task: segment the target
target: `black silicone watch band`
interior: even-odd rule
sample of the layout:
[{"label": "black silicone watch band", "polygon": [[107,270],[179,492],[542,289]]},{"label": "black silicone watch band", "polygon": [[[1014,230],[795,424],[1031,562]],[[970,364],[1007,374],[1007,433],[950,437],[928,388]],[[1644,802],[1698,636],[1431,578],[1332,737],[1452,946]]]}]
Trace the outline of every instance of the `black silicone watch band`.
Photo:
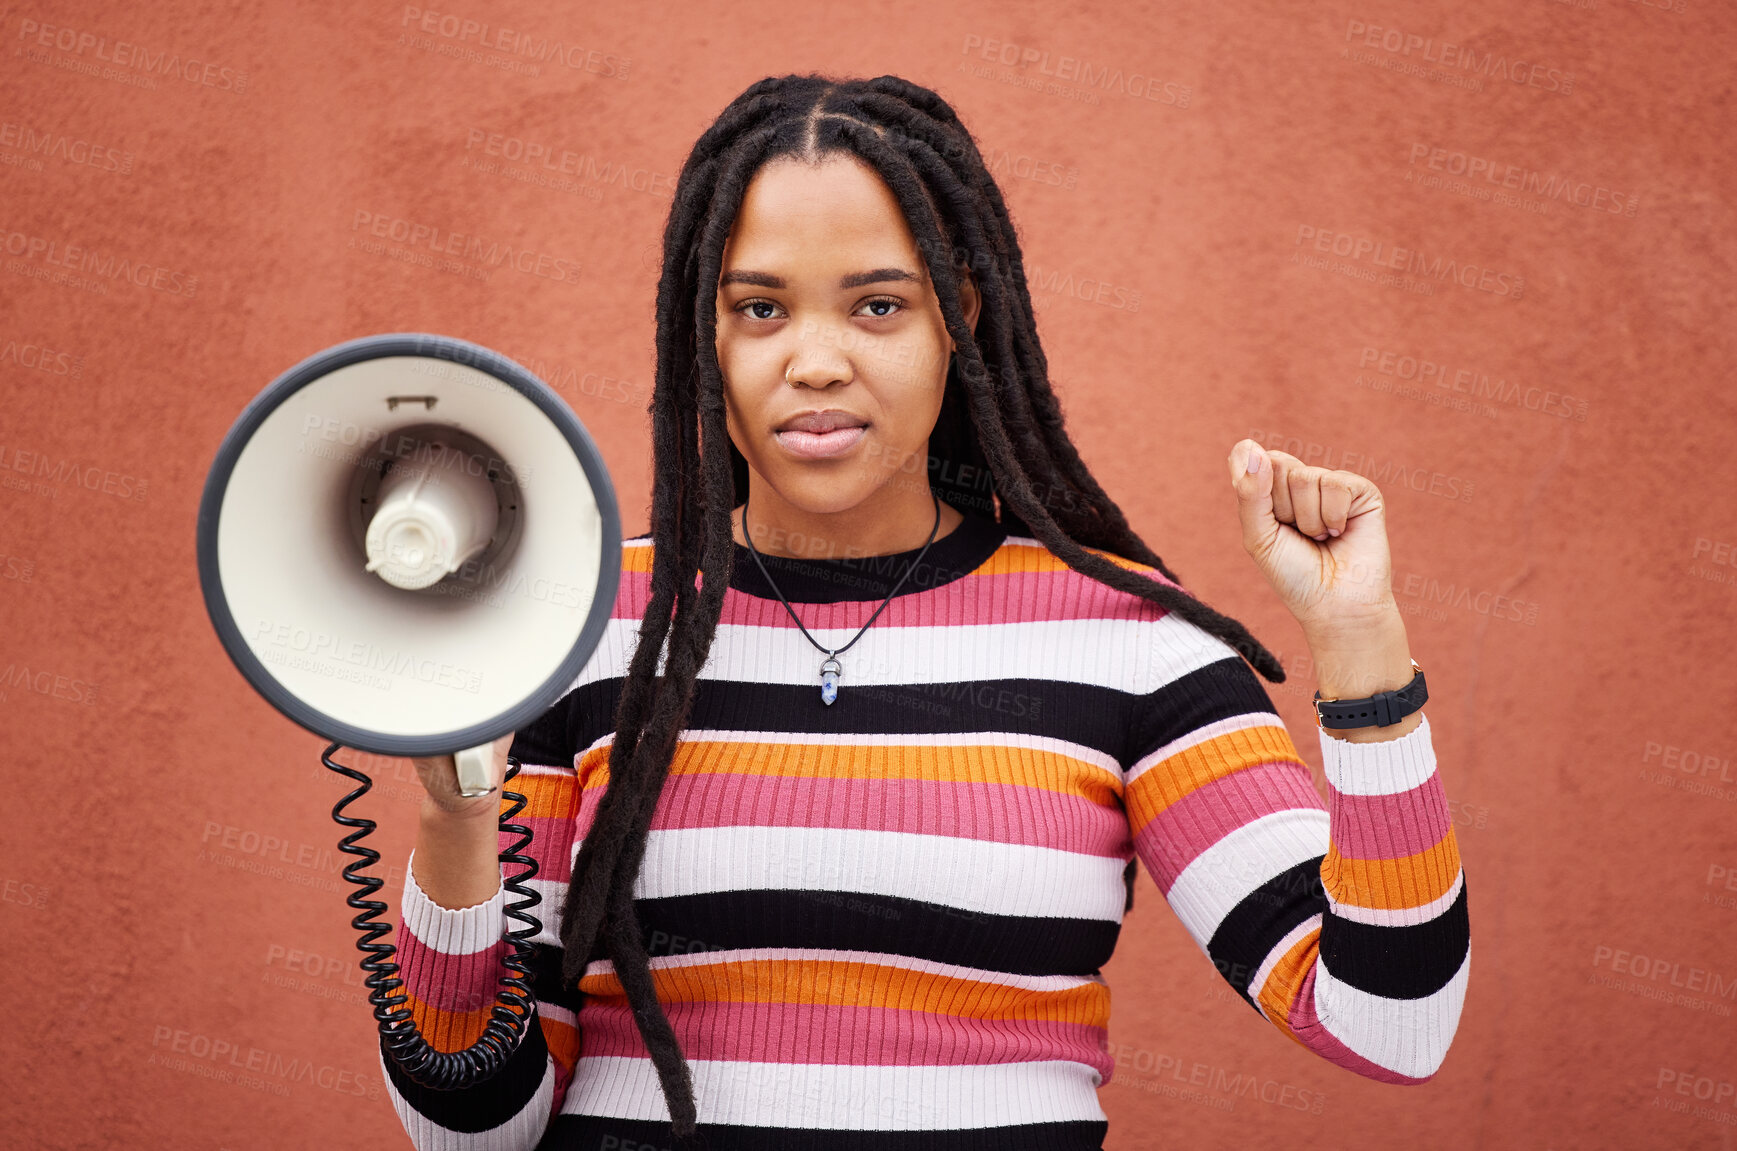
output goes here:
[{"label": "black silicone watch band", "polygon": [[1421,708],[1427,700],[1427,687],[1422,670],[1413,659],[1414,677],[1402,688],[1381,692],[1367,698],[1348,700],[1323,700],[1318,691],[1313,694],[1318,727],[1337,730],[1371,726],[1390,726]]}]

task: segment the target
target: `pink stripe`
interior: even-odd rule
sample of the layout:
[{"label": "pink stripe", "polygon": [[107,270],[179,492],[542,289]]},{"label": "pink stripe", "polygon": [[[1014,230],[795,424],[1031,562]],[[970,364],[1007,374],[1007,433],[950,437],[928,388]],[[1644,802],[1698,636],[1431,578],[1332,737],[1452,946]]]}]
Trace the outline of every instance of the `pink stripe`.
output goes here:
[{"label": "pink stripe", "polygon": [[[983,1064],[1072,1058],[1098,1069],[1107,1080],[1113,1068],[1103,1027],[1043,1020],[985,1020],[893,1008],[804,1004],[689,1001],[665,1004],[665,1011],[687,1058],[697,1060],[737,1060],[793,1064],[810,1063],[864,1066]],[[650,1057],[627,1007],[588,999],[579,1016],[585,1056]]]},{"label": "pink stripe", "polygon": [[[877,619],[876,626],[925,627],[1088,619],[1158,619],[1167,611],[1151,602],[1113,588],[1069,569],[1062,572],[1029,572],[965,576],[963,587],[950,584],[896,597]],[[789,614],[778,600],[756,598],[733,588],[726,593],[720,624],[795,629]],[[860,627],[881,601],[877,599],[802,605],[803,623],[810,628]],[[612,615],[616,619],[641,619],[650,598],[650,573],[624,571]]]},{"label": "pink stripe", "polygon": [[1431,1076],[1421,1078],[1411,1077],[1382,1066],[1354,1052],[1328,1030],[1318,1018],[1314,1009],[1315,967],[1310,967],[1289,1010],[1288,1023],[1295,1034],[1308,1048],[1329,1061],[1363,1076],[1383,1082],[1406,1085],[1417,1085],[1428,1081]]},{"label": "pink stripe", "polygon": [[1332,828],[1335,846],[1342,857],[1365,860],[1392,860],[1414,855],[1439,843],[1451,829],[1451,817],[1438,776],[1433,776],[1418,787],[1402,793],[1386,795],[1345,795],[1329,788],[1329,801],[1333,816]]},{"label": "pink stripe", "polygon": [[[1266,815],[1290,809],[1325,809],[1306,768],[1294,762],[1276,762],[1248,766],[1198,789],[1161,812],[1142,829],[1136,841],[1158,885],[1167,895],[1177,876],[1204,851],[1236,829]],[[1130,787],[1141,786],[1138,779]]]},{"label": "pink stripe", "polygon": [[503,968],[502,963],[508,946],[500,940],[490,949],[466,955],[449,955],[436,951],[420,940],[406,927],[401,926],[397,943],[401,978],[409,992],[424,1003],[445,1011],[478,1011],[487,1008],[493,1001]]},{"label": "pink stripe", "polygon": [[[596,800],[576,820],[551,817],[519,817],[515,822],[528,828],[532,836],[531,842],[523,853],[537,860],[540,867],[536,879],[560,878],[565,880],[567,875],[553,876],[547,873],[551,864],[566,861],[569,869],[574,842],[588,832],[595,814]],[[518,841],[517,834],[502,832],[499,838],[500,850],[505,850]],[[506,876],[513,876],[516,865],[507,865]],[[594,791],[599,800],[603,792],[601,788]]]}]

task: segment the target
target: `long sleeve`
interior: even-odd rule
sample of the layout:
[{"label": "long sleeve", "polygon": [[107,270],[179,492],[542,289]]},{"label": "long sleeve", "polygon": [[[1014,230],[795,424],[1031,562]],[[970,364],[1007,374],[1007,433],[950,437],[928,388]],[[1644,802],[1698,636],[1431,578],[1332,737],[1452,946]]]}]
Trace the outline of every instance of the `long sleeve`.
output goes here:
[{"label": "long sleeve", "polygon": [[[526,852],[538,862],[538,876],[529,885],[543,900],[529,911],[543,926],[532,939],[531,985],[534,1013],[516,1049],[495,1077],[458,1091],[431,1091],[410,1081],[381,1047],[381,1060],[390,1098],[416,1151],[528,1151],[538,1143],[559,1108],[578,1057],[577,994],[560,987],[559,908],[549,906],[555,893],[545,877],[565,873],[574,839],[575,772],[570,763],[566,767],[525,764],[509,788],[525,795],[528,804],[517,820],[531,828],[533,839]],[[414,880],[414,854],[407,870],[397,942],[400,972],[418,1033],[438,1051],[459,1051],[474,1042],[486,1027],[510,950],[503,934],[522,925],[505,915],[510,894],[503,887],[484,903],[462,909],[446,909],[433,902]],[[503,851],[519,837],[502,833]]]},{"label": "long sleeve", "polygon": [[1423,1083],[1439,1069],[1458,1024],[1469,972],[1469,930],[1464,879],[1426,717],[1415,730],[1395,740],[1355,744],[1319,733],[1329,794],[1324,803],[1267,693],[1248,666],[1224,644],[1187,624],[1189,655],[1177,673],[1137,703],[1124,795],[1136,852],[1187,929],[1229,984],[1280,1031],[1322,1057],[1369,1078],[1396,1083]]}]

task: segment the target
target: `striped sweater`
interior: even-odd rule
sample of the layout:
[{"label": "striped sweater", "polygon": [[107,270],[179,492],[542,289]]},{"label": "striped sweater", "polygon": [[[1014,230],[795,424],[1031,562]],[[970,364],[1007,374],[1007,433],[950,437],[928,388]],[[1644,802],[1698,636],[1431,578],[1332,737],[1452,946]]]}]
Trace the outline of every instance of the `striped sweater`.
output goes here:
[{"label": "striped sweater", "polygon": [[[1099,1148],[1108,1126],[1096,1093],[1115,1070],[1107,1042],[1110,991],[1100,973],[1118,939],[1135,855],[1222,978],[1283,1035],[1352,1072],[1389,1083],[1421,1083],[1436,1072],[1457,1026],[1468,976],[1469,939],[1463,874],[1426,722],[1400,739],[1361,745],[1320,734],[1328,790],[1324,803],[1261,682],[1228,645],[1152,603],[1075,573],[1039,542],[970,513],[930,551],[863,638],[845,654],[836,703],[820,699],[820,660],[740,544],[718,631],[651,826],[635,896],[658,992],[693,1073],[701,1132],[715,1149],[1055,1151]],[[537,861],[536,1018],[501,1073],[462,1092],[425,1091],[381,1060],[395,1108],[416,1148],[671,1148],[669,1113],[612,963],[596,952],[576,993],[560,986],[559,920],[574,859],[607,784],[614,709],[649,596],[652,543],[643,537],[624,544],[620,589],[606,636],[565,698],[514,739]],[[480,1035],[503,967],[506,893],[459,911],[436,906],[408,874],[403,895],[399,958],[418,1029],[438,1050],[457,1050]],[[850,641],[916,555],[848,560],[763,559],[815,639],[831,647]],[[1100,552],[1118,565],[1162,579],[1152,568]]]}]

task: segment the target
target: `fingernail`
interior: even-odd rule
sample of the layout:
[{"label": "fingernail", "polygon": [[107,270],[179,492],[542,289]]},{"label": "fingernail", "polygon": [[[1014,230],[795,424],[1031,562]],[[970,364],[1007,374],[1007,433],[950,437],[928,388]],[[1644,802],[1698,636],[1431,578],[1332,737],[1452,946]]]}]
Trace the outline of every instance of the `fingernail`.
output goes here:
[{"label": "fingernail", "polygon": [[1257,451],[1251,450],[1246,461],[1246,474],[1254,474],[1258,472],[1260,467],[1260,455]]},{"label": "fingernail", "polygon": [[1336,528],[1329,528],[1327,534],[1331,537],[1336,537],[1341,534],[1341,530]]}]

